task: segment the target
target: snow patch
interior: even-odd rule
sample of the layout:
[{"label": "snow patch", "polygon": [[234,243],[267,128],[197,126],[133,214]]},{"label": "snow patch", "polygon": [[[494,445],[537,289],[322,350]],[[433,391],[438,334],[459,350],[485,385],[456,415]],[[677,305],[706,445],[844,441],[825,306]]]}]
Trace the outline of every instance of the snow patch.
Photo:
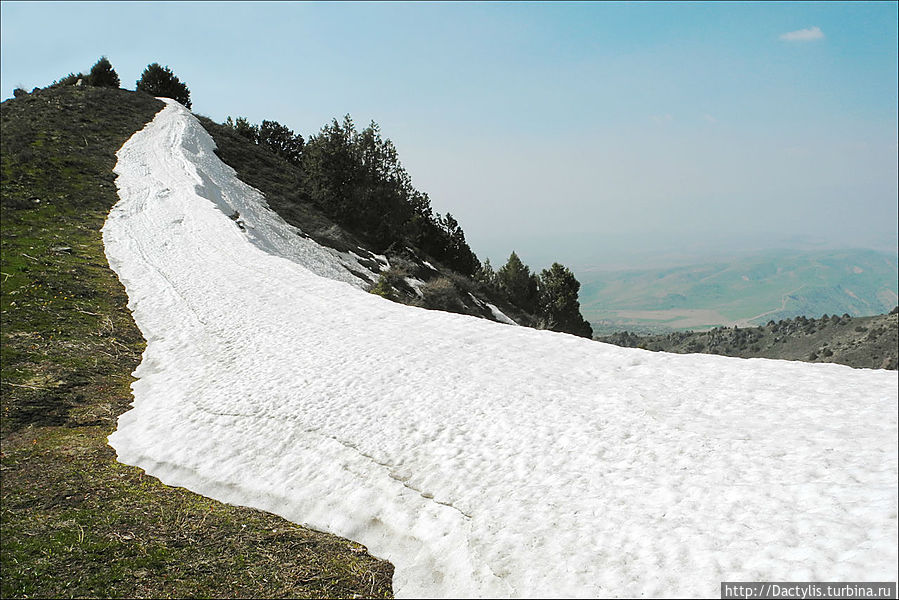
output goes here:
[{"label": "snow patch", "polygon": [[490,309],[493,315],[499,322],[512,325],[518,325],[515,321],[506,315],[498,308],[494,305],[488,302],[485,302],[486,306]]},{"label": "snow patch", "polygon": [[514,325],[518,325],[516,322],[507,316],[494,305],[488,302],[481,300],[469,291],[469,295],[478,307],[485,308],[490,310],[495,320],[502,323]]},{"label": "snow patch", "polygon": [[[170,101],[151,123],[122,146],[116,168],[120,198],[102,229],[108,258],[128,291],[130,309],[148,342],[133,388],[134,408],[121,416],[109,440],[122,462],[139,466],[162,480],[227,502],[253,506],[356,540],[396,565],[394,584],[397,597],[569,597],[716,596],[721,580],[893,580],[897,569],[897,372],[858,370],[838,365],[646,352],[459,315],[406,307],[364,292],[337,255],[302,237],[265,208],[260,194],[242,183],[214,156],[212,141],[189,111]],[[236,209],[248,227],[242,232],[227,216]]]},{"label": "snow patch", "polygon": [[405,277],[404,279],[407,284],[412,288],[419,297],[423,297],[423,293],[421,289],[425,282],[420,279],[413,277]]}]

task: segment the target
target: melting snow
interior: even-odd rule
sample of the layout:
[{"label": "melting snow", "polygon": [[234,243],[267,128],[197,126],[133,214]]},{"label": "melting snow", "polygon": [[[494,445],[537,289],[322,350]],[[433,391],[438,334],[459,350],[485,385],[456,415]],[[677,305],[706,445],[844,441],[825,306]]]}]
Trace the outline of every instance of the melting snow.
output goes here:
[{"label": "melting snow", "polygon": [[405,281],[415,292],[419,297],[423,297],[423,293],[421,287],[426,284],[423,280],[413,277],[404,277]]},{"label": "melting snow", "polygon": [[518,325],[515,321],[506,315],[499,309],[494,305],[488,302],[486,305],[491,311],[495,318],[500,322],[512,325]]},{"label": "melting snow", "polygon": [[468,295],[477,306],[481,308],[486,308],[490,310],[495,320],[502,323],[513,325],[517,325],[517,323],[511,319],[501,311],[494,305],[488,302],[481,300],[469,291]]},{"label": "melting snow", "polygon": [[[128,290],[130,308],[148,344],[134,384],[134,408],[121,416],[110,441],[122,462],[137,465],[164,481],[228,502],[254,506],[361,542],[396,565],[394,584],[398,596],[717,596],[720,580],[893,580],[897,569],[897,373],[832,365],[646,352],[459,315],[402,306],[364,292],[346,268],[355,259],[321,248],[286,225],[214,155],[212,140],[188,111],[172,102],[121,148],[117,168],[120,199],[103,230],[109,260]],[[238,210],[244,231],[228,218]]]}]

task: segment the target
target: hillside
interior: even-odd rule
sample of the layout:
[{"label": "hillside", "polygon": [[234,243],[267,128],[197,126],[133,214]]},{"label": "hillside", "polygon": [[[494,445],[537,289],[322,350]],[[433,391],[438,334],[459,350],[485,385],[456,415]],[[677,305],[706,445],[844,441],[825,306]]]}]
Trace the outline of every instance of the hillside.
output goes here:
[{"label": "hillside", "polygon": [[600,341],[621,346],[676,353],[705,353],[747,358],[766,358],[842,364],[857,368],[896,369],[899,356],[899,315],[895,309],[890,314],[867,317],[833,316],[816,319],[801,317],[773,322],[753,328],[717,328],[704,332],[676,332],[659,335],[636,335],[626,331],[598,337]]},{"label": "hillside", "polygon": [[106,440],[133,399],[129,387],[146,345],[132,318],[123,287],[108,266],[100,230],[117,198],[113,172],[117,149],[160,110],[164,103],[143,94],[113,89],[68,86],[39,91],[1,103],[2,129],[0,207],[2,234],[0,322],[2,326],[2,354],[0,431],[2,435],[2,597],[269,597],[390,596],[392,566],[369,556],[358,544],[306,529],[271,514],[226,504],[163,484],[140,469],[118,463]]},{"label": "hillside", "polygon": [[400,305],[362,290],[344,267],[353,255],[316,244],[267,209],[264,199],[218,160],[211,137],[185,108],[170,102],[148,127],[129,139],[116,166],[121,197],[103,229],[107,255],[124,284],[147,344],[134,388],[134,409],[123,415],[110,441],[122,460],[212,497],[266,509],[357,540],[395,565],[394,586],[398,597],[453,596],[710,596],[723,580],[890,577],[897,568],[895,502],[896,372],[784,361],[749,361],[719,356],[662,354],[612,346],[566,334],[504,325],[470,316]]},{"label": "hillside", "polygon": [[623,330],[664,333],[673,330],[699,329],[726,326],[748,327],[795,317],[845,313],[855,317],[886,313],[896,305],[899,276],[896,255],[868,250],[841,250],[837,251],[771,251],[744,255],[717,262],[656,269],[620,271],[581,271],[583,312],[601,335]]},{"label": "hillside", "polygon": [[533,324],[536,318],[511,304],[500,294],[447,266],[411,242],[395,243],[384,249],[382,255],[371,250],[373,242],[332,220],[303,193],[304,173],[300,167],[287,161],[262,145],[252,143],[232,128],[201,116],[199,121],[215,141],[217,156],[236,171],[239,178],[263,193],[269,206],[288,223],[319,244],[336,252],[354,254],[359,264],[350,270],[369,290],[378,282],[375,292],[403,304],[460,313],[505,323]]}]

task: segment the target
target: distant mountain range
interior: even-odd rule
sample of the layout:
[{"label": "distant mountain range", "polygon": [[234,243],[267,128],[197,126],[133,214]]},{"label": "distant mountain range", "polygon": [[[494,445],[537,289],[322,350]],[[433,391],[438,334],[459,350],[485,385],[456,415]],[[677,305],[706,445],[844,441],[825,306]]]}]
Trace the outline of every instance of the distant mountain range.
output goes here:
[{"label": "distant mountain range", "polygon": [[658,269],[611,271],[578,270],[582,286],[580,293],[582,312],[599,334],[625,330],[647,333],[677,330],[708,329],[718,326],[751,326],[800,316],[818,317],[824,314],[846,314],[855,317],[886,313],[896,306],[899,299],[899,271],[895,254],[863,249],[812,251],[778,250],[749,254],[728,260]]}]

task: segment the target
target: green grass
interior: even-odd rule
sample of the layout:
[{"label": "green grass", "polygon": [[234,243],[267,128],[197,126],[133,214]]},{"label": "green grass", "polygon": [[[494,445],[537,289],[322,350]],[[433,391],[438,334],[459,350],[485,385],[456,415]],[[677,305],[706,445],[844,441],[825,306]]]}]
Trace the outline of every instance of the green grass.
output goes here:
[{"label": "green grass", "polygon": [[165,486],[139,469],[119,464],[105,440],[131,401],[131,375],[145,346],[127,308],[125,291],[106,262],[100,230],[112,205],[117,201],[112,170],[117,149],[162,107],[162,103],[146,95],[119,90],[68,87],[46,90],[2,103],[0,285],[0,353],[0,471],[2,475],[0,593],[3,597],[390,597],[393,566],[370,556],[359,544],[302,528],[268,513],[219,503],[181,489]]}]

